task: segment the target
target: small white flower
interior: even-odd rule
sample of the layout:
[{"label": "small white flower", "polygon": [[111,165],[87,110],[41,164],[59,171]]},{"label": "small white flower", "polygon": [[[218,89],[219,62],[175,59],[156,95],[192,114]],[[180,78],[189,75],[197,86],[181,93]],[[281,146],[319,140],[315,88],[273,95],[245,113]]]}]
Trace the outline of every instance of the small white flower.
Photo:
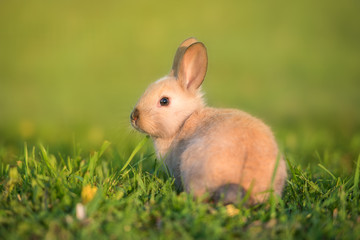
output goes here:
[{"label": "small white flower", "polygon": [[76,206],[76,216],[78,220],[84,220],[86,217],[86,211],[84,205],[80,203],[79,202]]}]

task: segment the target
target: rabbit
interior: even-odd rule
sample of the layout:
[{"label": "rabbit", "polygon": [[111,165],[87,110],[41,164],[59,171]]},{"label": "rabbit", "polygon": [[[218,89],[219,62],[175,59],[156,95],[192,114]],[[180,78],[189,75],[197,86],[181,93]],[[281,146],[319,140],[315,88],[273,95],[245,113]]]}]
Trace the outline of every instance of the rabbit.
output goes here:
[{"label": "rabbit", "polygon": [[206,196],[215,201],[224,201],[225,204],[239,202],[247,192],[250,204],[265,203],[272,191],[281,196],[287,176],[286,164],[279,152],[277,144],[270,128],[260,120],[243,111],[234,109],[219,109],[206,106],[201,89],[201,85],[206,75],[208,59],[205,45],[194,38],[189,38],[180,45],[175,54],[171,71],[168,75],[151,84],[138,101],[130,115],[130,121],[133,128],[150,136],[153,142],[157,157],[163,160],[175,179],[175,184],[178,190],[190,193],[196,198]]}]

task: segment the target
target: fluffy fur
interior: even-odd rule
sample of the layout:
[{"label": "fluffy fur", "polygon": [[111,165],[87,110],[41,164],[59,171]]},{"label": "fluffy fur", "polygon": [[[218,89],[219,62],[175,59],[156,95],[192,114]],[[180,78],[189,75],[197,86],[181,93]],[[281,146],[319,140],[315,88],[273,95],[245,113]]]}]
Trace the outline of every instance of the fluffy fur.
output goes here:
[{"label": "fluffy fur", "polygon": [[[164,159],[166,164],[175,178],[175,182],[178,188],[193,193],[196,198],[207,194],[216,200],[222,199],[227,203],[237,201],[246,191],[250,191],[250,203],[261,203],[268,198],[270,190],[273,189],[276,194],[281,195],[287,175],[285,162],[279,154],[277,145],[270,128],[258,119],[242,111],[233,109],[218,109],[207,107],[204,102],[200,88],[205,76],[207,68],[207,55],[205,46],[193,38],[184,41],[176,52],[171,73],[167,76],[150,85],[136,105],[130,117],[134,128],[151,136],[158,156]],[[271,181],[277,160],[279,161],[273,185],[271,187]],[[160,99],[165,97],[169,100],[169,104],[165,106],[160,105]]]}]

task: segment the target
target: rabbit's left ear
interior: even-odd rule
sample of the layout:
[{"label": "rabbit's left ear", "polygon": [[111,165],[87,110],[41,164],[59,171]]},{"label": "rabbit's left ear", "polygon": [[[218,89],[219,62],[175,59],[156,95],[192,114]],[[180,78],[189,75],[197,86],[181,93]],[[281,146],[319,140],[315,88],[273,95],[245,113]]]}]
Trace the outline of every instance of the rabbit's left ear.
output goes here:
[{"label": "rabbit's left ear", "polygon": [[173,62],[172,69],[170,75],[176,77],[177,77],[179,68],[179,64],[187,48],[192,44],[197,42],[199,41],[195,38],[191,37],[183,41],[178,48],[175,54]]},{"label": "rabbit's left ear", "polygon": [[177,73],[175,76],[181,83],[184,88],[190,90],[194,90],[198,89],[201,85],[205,77],[207,69],[207,53],[206,48],[204,44],[200,42],[195,42],[188,46],[178,64],[178,68]]}]

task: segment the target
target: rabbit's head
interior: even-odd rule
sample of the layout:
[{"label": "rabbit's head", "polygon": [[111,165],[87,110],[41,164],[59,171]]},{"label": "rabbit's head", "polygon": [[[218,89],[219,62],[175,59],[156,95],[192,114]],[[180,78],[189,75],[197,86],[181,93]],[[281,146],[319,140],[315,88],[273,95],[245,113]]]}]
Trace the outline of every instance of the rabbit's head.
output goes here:
[{"label": "rabbit's head", "polygon": [[205,76],[207,68],[207,54],[205,46],[193,38],[186,40],[181,44],[176,53],[171,71],[169,75],[151,84],[139,100],[130,116],[131,123],[134,128],[155,138],[169,138],[175,135],[186,120],[194,111],[204,107],[204,102],[200,88]]}]

